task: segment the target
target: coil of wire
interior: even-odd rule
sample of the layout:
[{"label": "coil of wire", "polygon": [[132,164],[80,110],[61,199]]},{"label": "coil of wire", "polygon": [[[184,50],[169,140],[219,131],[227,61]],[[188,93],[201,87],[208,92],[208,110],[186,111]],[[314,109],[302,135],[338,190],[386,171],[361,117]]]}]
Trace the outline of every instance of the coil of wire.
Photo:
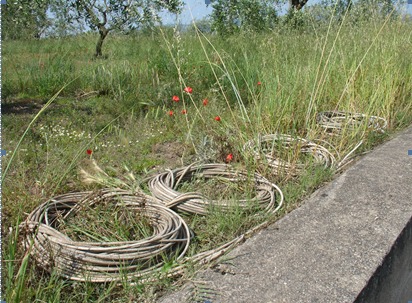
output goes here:
[{"label": "coil of wire", "polygon": [[330,132],[338,132],[344,129],[352,130],[358,127],[367,123],[367,127],[375,131],[380,132],[384,132],[387,127],[388,123],[384,118],[376,116],[368,116],[364,114],[358,113],[354,113],[339,111],[327,111],[318,113],[316,117],[317,123],[321,126],[326,130]]},{"label": "coil of wire", "polygon": [[[275,174],[286,172],[294,175],[300,173],[304,168],[305,164],[297,161],[299,153],[311,156],[315,162],[324,165],[324,167],[334,167],[336,160],[332,153],[326,148],[321,145],[315,143],[302,138],[292,136],[283,134],[268,134],[270,135],[259,136],[258,141],[252,140],[248,141],[244,146],[244,150],[251,152],[258,159],[264,158],[267,162],[268,166],[272,168]],[[292,162],[285,159],[281,159],[277,154],[279,153],[279,149],[284,149],[292,152],[292,158],[296,160]]]},{"label": "coil of wire", "polygon": [[[143,194],[135,194],[128,191],[117,190],[104,190],[97,192],[83,192],[71,193],[58,196],[42,204],[34,210],[22,224],[25,231],[25,238],[23,243],[40,266],[49,271],[55,270],[60,275],[73,280],[96,282],[116,281],[129,278],[141,277],[160,269],[164,265],[163,257],[169,255],[177,256],[177,260],[183,258],[189,246],[190,240],[190,229],[180,216],[151,197]],[[149,221],[154,234],[146,238],[133,241],[103,242],[83,242],[75,241],[59,231],[59,225],[71,215],[83,211],[85,206],[91,207],[103,202],[110,203],[138,212]]]},{"label": "coil of wire", "polygon": [[[224,211],[229,210],[234,201],[227,200],[213,200],[197,192],[179,192],[178,189],[180,183],[184,181],[190,181],[196,178],[208,180],[209,179],[217,179],[226,182],[238,182],[245,181],[250,175],[245,171],[237,171],[227,164],[214,163],[198,165],[194,164],[184,167],[166,171],[153,177],[148,180],[149,189],[154,197],[162,201],[165,206],[189,213],[203,215],[207,214],[209,206],[216,206]],[[260,207],[260,210],[271,213],[275,213],[283,204],[283,194],[279,187],[260,175],[256,173],[252,176],[256,195],[250,199],[240,199],[237,202],[240,207],[248,207],[252,204]]]}]

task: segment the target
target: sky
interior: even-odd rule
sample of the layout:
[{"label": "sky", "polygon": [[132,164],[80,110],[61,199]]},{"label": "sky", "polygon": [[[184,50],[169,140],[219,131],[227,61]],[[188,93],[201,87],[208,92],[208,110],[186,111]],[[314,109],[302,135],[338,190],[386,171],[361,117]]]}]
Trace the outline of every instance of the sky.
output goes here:
[{"label": "sky", "polygon": [[[184,0],[185,4],[182,14],[180,16],[180,22],[183,24],[190,24],[193,19],[198,20],[204,18],[212,12],[212,8],[211,5],[207,6],[206,7],[205,0]],[[175,24],[175,16],[170,14],[166,13],[162,15],[162,19],[165,24]],[[407,12],[412,15],[412,4],[405,4],[407,7]],[[308,5],[319,2],[318,0],[309,0]]]},{"label": "sky", "polygon": [[[198,20],[204,18],[212,12],[212,8],[210,4],[207,8],[204,0],[184,0],[185,3],[182,14],[180,15],[180,19],[181,23],[186,24],[190,24],[193,19]],[[168,14],[164,14],[162,19],[163,23],[167,24],[171,24],[175,23],[175,16]]]}]

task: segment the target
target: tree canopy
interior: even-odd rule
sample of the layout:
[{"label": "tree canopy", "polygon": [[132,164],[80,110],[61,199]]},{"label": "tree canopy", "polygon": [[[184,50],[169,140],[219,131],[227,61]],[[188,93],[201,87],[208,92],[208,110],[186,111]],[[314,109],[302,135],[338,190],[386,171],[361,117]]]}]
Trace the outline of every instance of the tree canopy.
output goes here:
[{"label": "tree canopy", "polygon": [[84,24],[86,27],[99,32],[99,39],[96,46],[96,56],[102,56],[102,45],[104,40],[108,33],[115,30],[121,32],[127,32],[148,24],[155,24],[160,22],[159,12],[165,10],[174,13],[179,13],[183,4],[180,0],[124,0],[122,1],[114,0],[39,0],[35,1],[23,0],[16,0],[8,2],[2,12],[5,30],[2,39],[11,39],[28,38],[33,37],[38,38],[48,28],[58,25],[55,30],[64,33],[69,29],[71,24],[76,23],[76,25]]},{"label": "tree canopy", "polygon": [[37,0],[33,1],[25,0],[15,0],[13,1],[8,1],[6,5],[2,5],[2,40],[7,39],[19,39],[31,37],[32,38],[39,38],[47,29],[51,24],[51,22],[47,15],[47,13],[49,6],[49,1],[45,1]]},{"label": "tree canopy", "polygon": [[[99,36],[96,46],[95,56],[102,56],[102,47],[104,39],[112,31],[126,33],[143,27],[147,28],[161,23],[160,12],[166,11],[178,14],[183,6],[183,0],[37,0],[13,0],[2,6],[2,20],[3,26],[2,39],[18,39],[37,38],[47,35],[61,36],[90,30],[99,32]],[[213,10],[209,19],[203,19],[204,30],[216,32],[223,35],[232,34],[242,30],[249,31],[258,31],[269,30],[284,24],[294,27],[298,26],[308,27],[306,20],[311,20],[320,23],[331,18],[339,22],[346,14],[349,21],[354,24],[360,21],[381,16],[396,15],[395,4],[395,0],[325,0],[307,7],[308,0],[208,0],[204,2],[213,6]],[[288,1],[290,9],[286,15],[280,15],[279,11]]]},{"label": "tree canopy", "polygon": [[246,30],[260,31],[264,29],[271,28],[274,26],[277,20],[277,13],[276,6],[279,1],[261,0],[216,0],[212,2],[213,11],[211,16],[212,20],[212,28],[216,31],[222,34],[233,33],[239,30],[239,29]]},{"label": "tree canopy", "polygon": [[153,24],[160,20],[158,13],[164,9],[177,14],[181,10],[182,2],[179,0],[156,0],[152,1],[146,0],[129,0],[125,1],[109,0],[98,1],[94,0],[72,0],[66,1],[60,0],[62,6],[73,12],[73,18],[80,22],[84,21],[92,30],[98,30],[99,34],[99,38],[96,47],[95,57],[102,56],[102,45],[104,40],[110,31],[115,30],[123,32],[129,31],[137,28],[143,24],[151,23]]}]

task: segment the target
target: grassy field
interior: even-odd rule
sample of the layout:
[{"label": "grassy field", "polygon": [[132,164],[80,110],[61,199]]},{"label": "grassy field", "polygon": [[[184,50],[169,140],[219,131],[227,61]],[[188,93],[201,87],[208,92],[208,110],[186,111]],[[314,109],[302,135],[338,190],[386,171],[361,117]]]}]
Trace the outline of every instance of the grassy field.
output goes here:
[{"label": "grassy field", "polygon": [[[71,38],[30,41],[4,41],[2,57],[2,148],[8,152],[2,159],[2,238],[3,298],[8,302],[152,302],[164,291],[176,287],[179,282],[166,278],[153,282],[118,285],[114,283],[96,284],[70,281],[40,270],[25,253],[19,243],[18,225],[40,203],[58,194],[100,187],[81,182],[79,170],[89,166],[92,158],[111,176],[123,179],[131,171],[138,181],[150,174],[200,161],[226,163],[230,153],[234,158],[229,161],[236,167],[252,171],[256,170],[281,187],[285,196],[285,204],[280,211],[279,216],[299,206],[302,199],[333,176],[335,170],[312,166],[298,175],[274,174],[266,163],[259,161],[243,149],[244,144],[265,134],[281,133],[324,142],[339,161],[363,139],[363,143],[355,154],[367,151],[383,141],[392,133],[409,125],[412,120],[412,37],[411,24],[399,21],[381,22],[354,26],[309,29],[305,32],[283,31],[260,34],[247,33],[225,38],[192,32],[183,33],[164,29],[150,35],[124,36],[108,36],[103,50],[109,58],[94,60],[92,56],[97,37],[90,34]],[[229,240],[257,223],[244,214],[235,212],[229,215],[211,211],[209,216],[189,218],[191,227],[197,230],[197,244],[190,250],[193,254]],[[384,134],[374,132],[363,125],[335,136],[327,135],[316,122],[316,113],[331,110],[348,111],[383,117],[388,121],[388,129]],[[200,188],[206,193],[213,192],[213,183]],[[193,272],[189,266],[183,280],[188,279]],[[194,90],[190,94],[184,91],[187,86]],[[182,187],[189,191],[194,189],[187,184]],[[112,226],[108,210],[107,226]],[[295,158],[296,154],[290,153],[283,156]],[[180,101],[172,101],[175,95]]]}]

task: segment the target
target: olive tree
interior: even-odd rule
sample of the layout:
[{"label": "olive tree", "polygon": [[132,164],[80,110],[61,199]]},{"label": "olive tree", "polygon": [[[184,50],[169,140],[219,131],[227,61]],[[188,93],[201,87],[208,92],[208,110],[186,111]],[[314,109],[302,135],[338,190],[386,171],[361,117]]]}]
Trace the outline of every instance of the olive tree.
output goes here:
[{"label": "olive tree", "polygon": [[124,32],[132,30],[137,28],[143,24],[159,22],[159,11],[166,10],[173,13],[178,13],[181,9],[183,3],[179,0],[127,0],[122,1],[112,0],[72,0],[66,1],[60,0],[60,6],[65,8],[71,10],[71,16],[79,22],[85,22],[91,29],[99,31],[99,37],[96,45],[95,56],[98,57],[102,56],[102,46],[105,39],[109,33],[114,30]]},{"label": "olive tree", "polygon": [[47,13],[49,7],[50,1],[42,0],[28,1],[30,0],[14,0],[12,1],[7,1],[7,5],[2,5],[2,9],[1,13],[2,17],[2,39],[19,39],[40,38],[52,22]]},{"label": "olive tree", "polygon": [[212,22],[212,29],[221,34],[230,34],[240,30],[244,30],[261,31],[273,27],[277,20],[277,7],[278,1],[262,0],[216,0],[211,1],[213,9],[211,16]]}]

